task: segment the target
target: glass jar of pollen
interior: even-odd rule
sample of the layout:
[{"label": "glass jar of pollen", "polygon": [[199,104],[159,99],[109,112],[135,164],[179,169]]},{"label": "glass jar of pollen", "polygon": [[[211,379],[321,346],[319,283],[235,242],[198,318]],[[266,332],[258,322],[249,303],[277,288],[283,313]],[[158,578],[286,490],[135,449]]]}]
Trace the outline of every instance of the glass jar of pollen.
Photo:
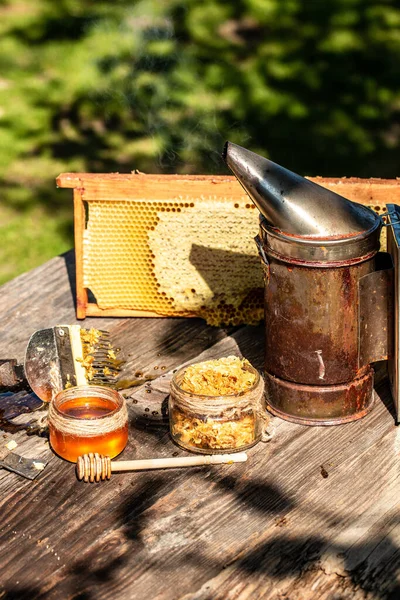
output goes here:
[{"label": "glass jar of pollen", "polygon": [[56,454],[68,461],[75,462],[80,455],[92,452],[106,455],[112,458],[120,454],[127,444],[128,436],[128,415],[125,399],[115,390],[103,386],[88,385],[73,387],[60,392],[55,397],[50,404],[48,421],[50,445]]},{"label": "glass jar of pollen", "polygon": [[190,451],[210,454],[242,451],[255,445],[262,437],[268,421],[267,414],[263,404],[264,382],[257,370],[245,359],[232,356],[216,360],[193,364],[178,371],[174,376],[171,382],[169,402],[169,419],[171,436],[178,445]]}]

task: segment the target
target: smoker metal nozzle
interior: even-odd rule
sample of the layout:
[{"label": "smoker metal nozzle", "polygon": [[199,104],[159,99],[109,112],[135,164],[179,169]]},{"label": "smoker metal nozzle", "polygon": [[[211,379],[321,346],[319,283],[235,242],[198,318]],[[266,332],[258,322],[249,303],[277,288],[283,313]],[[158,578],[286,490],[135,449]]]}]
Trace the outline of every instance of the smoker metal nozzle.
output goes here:
[{"label": "smoker metal nozzle", "polygon": [[255,153],[228,141],[224,146],[223,159],[269,224],[285,233],[322,238],[358,235],[375,227],[380,218],[369,208],[348,200],[341,196],[308,180],[285,168]]}]

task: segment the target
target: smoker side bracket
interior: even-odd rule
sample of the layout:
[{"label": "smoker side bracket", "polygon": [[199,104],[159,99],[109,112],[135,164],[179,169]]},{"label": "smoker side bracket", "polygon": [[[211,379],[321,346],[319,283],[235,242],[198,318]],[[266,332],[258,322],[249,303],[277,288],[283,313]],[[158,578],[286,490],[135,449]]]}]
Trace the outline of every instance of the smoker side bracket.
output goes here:
[{"label": "smoker side bracket", "polygon": [[399,424],[400,420],[400,354],[399,349],[400,335],[399,311],[400,293],[400,275],[399,271],[400,265],[400,206],[392,204],[387,204],[388,223],[387,232],[387,237],[388,251],[391,255],[394,267],[394,284],[393,288],[394,292],[394,323],[393,330],[394,338],[393,357],[389,360],[388,365],[389,379],[396,412],[396,423]]},{"label": "smoker side bracket", "polygon": [[363,367],[377,361],[386,360],[393,357],[393,282],[394,272],[392,259],[389,253],[379,252],[376,257],[376,271],[366,275],[359,280],[359,329],[360,333],[359,344],[359,366]]}]

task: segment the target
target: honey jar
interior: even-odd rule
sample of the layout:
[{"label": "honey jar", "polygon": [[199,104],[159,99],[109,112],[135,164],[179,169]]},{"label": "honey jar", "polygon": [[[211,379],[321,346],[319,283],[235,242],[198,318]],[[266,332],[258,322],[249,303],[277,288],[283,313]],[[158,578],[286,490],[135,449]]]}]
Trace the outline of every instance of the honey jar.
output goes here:
[{"label": "honey jar", "polygon": [[75,462],[79,456],[91,452],[106,455],[112,458],[118,455],[125,448],[128,438],[128,416],[125,399],[115,390],[103,386],[88,385],[73,387],[58,393],[50,404],[48,416],[50,444],[55,453],[61,457],[71,462]]},{"label": "honey jar", "polygon": [[[172,378],[169,401],[169,416],[171,436],[177,444],[188,450],[206,454],[242,451],[256,444],[262,438],[268,419],[263,403],[264,383],[258,372],[247,360],[236,357],[227,357],[221,359],[194,364],[179,370]],[[194,390],[201,390],[209,393],[198,393]]]}]

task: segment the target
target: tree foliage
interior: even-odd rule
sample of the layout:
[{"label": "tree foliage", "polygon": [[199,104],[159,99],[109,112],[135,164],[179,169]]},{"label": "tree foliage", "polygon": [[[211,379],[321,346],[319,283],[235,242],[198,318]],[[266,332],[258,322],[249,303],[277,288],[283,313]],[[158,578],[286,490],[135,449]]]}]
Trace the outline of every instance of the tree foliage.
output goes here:
[{"label": "tree foliage", "polygon": [[56,0],[0,0],[0,173],[4,199],[20,210],[37,203],[62,210],[66,196],[54,189],[54,178],[60,171],[120,171],[211,173],[226,172],[219,156],[225,139],[230,139],[303,174],[395,177],[399,173],[400,105],[399,76],[400,54],[400,8],[396,0],[197,0]]}]

